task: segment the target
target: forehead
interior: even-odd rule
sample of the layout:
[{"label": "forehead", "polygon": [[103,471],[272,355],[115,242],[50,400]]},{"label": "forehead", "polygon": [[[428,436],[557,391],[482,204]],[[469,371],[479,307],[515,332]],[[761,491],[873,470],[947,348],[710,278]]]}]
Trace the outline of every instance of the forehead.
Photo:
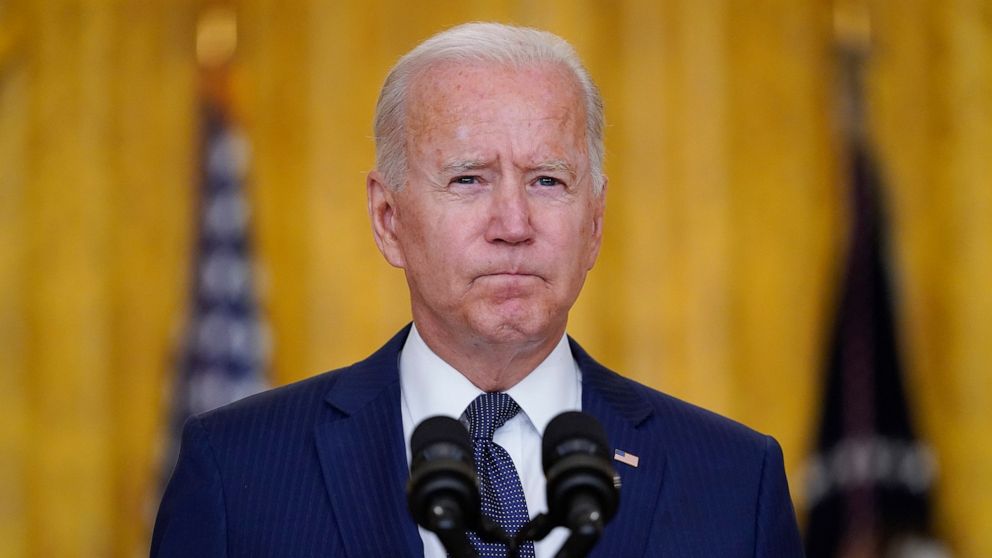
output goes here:
[{"label": "forehead", "polygon": [[559,157],[570,153],[579,158],[586,152],[585,110],[578,81],[568,69],[558,64],[538,63],[516,67],[490,63],[448,61],[436,63],[419,74],[412,85],[406,111],[407,150],[412,157],[434,159],[457,155],[490,156],[490,150],[509,145],[518,156],[529,158]]},{"label": "forehead", "polygon": [[571,71],[559,64],[543,62],[513,66],[490,62],[439,61],[421,71],[412,83],[406,109],[406,125],[413,131],[422,131],[476,120],[503,121],[553,119],[565,122],[585,123],[585,109],[577,79]]}]

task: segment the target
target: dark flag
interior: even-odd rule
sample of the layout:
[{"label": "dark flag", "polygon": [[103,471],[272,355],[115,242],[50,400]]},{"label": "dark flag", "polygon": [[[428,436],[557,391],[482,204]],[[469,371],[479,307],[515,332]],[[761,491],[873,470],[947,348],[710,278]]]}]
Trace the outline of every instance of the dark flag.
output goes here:
[{"label": "dark flag", "polygon": [[231,402],[264,389],[268,347],[267,329],[262,319],[254,288],[249,233],[249,206],[243,188],[249,155],[248,143],[243,135],[231,122],[222,105],[209,98],[204,104],[202,122],[202,144],[198,230],[195,254],[191,309],[177,372],[172,420],[175,436],[174,449],[167,461],[167,472],[175,461],[179,433],[187,417]]},{"label": "dark flag", "polygon": [[944,549],[931,538],[931,493],[936,477],[936,462],[932,450],[917,437],[905,390],[888,272],[885,263],[885,232],[879,175],[857,121],[849,137],[850,201],[852,228],[842,283],[839,290],[824,380],[824,396],[816,451],[807,466],[808,519],[805,548],[809,558],[926,557],[946,556]]}]

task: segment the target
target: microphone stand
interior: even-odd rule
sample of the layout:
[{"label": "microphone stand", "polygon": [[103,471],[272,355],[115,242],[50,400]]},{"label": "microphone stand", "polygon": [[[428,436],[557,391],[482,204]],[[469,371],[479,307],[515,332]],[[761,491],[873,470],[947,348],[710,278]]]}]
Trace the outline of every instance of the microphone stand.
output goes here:
[{"label": "microphone stand", "polygon": [[595,500],[578,496],[575,504],[575,508],[565,522],[572,532],[569,537],[554,558],[585,558],[601,536],[604,526],[603,517]]},{"label": "microphone stand", "polygon": [[[447,552],[451,558],[478,558],[478,554],[469,539],[463,518],[456,507],[446,505],[442,500],[430,510],[430,525],[426,528],[436,534]],[[487,516],[482,515],[479,519],[477,534],[482,541],[492,543],[502,543],[507,545],[509,558],[518,558],[518,546],[515,540],[508,535],[499,524]]]},{"label": "microphone stand", "polygon": [[465,519],[460,510],[460,506],[449,497],[441,496],[429,510],[425,527],[436,534],[447,552],[451,558],[479,558],[469,539],[465,530]]},{"label": "microphone stand", "polygon": [[[554,558],[585,558],[595,545],[602,534],[604,526],[603,519],[594,502],[592,506],[581,505],[587,502],[579,502],[574,512],[567,518],[564,526],[569,528],[571,533]],[[542,513],[536,516],[521,528],[514,538],[508,558],[517,558],[517,550],[525,541],[536,541],[543,540],[555,527],[559,526],[548,514]]]},{"label": "microphone stand", "polygon": [[506,544],[508,548],[508,558],[518,558],[518,546],[516,540],[512,537],[494,520],[488,516],[484,515],[480,515],[478,534],[481,540],[485,542],[493,542]]}]

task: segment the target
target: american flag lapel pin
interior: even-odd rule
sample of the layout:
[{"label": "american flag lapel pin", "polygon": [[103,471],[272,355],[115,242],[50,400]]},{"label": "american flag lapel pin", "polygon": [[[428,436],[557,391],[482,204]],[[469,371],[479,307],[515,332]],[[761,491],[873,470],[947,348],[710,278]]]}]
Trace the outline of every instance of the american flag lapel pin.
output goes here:
[{"label": "american flag lapel pin", "polygon": [[624,451],[619,449],[615,449],[614,458],[617,461],[624,463],[633,467],[638,467],[639,457],[633,454]]}]

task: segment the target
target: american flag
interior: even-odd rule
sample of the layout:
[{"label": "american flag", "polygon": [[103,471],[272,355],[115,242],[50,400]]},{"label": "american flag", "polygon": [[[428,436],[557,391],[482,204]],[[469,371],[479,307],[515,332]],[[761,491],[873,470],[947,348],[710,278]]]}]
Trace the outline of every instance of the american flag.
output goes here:
[{"label": "american flag", "polygon": [[203,118],[203,149],[201,168],[201,191],[190,312],[178,368],[173,408],[173,424],[177,441],[183,424],[188,417],[234,401],[266,388],[265,372],[269,351],[269,335],[261,314],[254,289],[249,233],[249,206],[243,188],[249,157],[249,147],[246,138],[231,122],[221,107],[207,102]]},{"label": "american flag", "polygon": [[619,449],[616,449],[614,455],[614,459],[619,462],[624,463],[633,467],[638,467],[639,461],[639,457],[635,455],[631,454]]}]

